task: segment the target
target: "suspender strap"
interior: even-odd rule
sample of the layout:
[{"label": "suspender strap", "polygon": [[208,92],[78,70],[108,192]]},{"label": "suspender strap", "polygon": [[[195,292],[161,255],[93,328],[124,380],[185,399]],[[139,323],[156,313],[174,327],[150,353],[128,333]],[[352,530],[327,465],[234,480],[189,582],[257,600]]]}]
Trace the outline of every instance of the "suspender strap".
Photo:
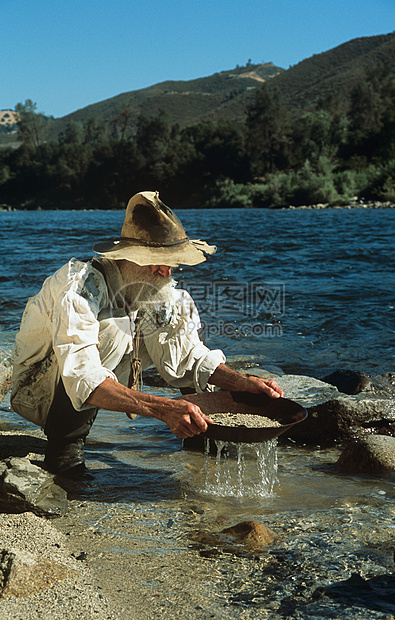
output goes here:
[{"label": "suspender strap", "polygon": [[[132,337],[133,341],[132,348],[130,355],[130,363],[131,367],[128,382],[128,387],[134,390],[141,391],[143,386],[141,361],[139,357],[140,333],[140,317],[138,312],[134,322],[135,326],[135,334],[133,338],[133,327],[131,313],[129,306],[125,303],[125,307],[129,318]],[[96,259],[92,259],[91,265],[102,274],[108,288],[108,284],[104,268],[101,262]]]}]

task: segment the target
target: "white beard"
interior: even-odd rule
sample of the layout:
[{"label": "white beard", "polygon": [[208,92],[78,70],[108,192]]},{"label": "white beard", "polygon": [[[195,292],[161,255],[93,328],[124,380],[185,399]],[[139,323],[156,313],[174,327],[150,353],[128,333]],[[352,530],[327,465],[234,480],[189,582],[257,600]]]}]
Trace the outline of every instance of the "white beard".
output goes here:
[{"label": "white beard", "polygon": [[134,311],[142,309],[147,310],[151,308],[165,305],[174,301],[174,289],[176,285],[176,281],[171,278],[166,278],[157,273],[150,274],[146,267],[141,267],[129,261],[124,261],[121,269],[121,273],[124,284],[122,294],[130,309]]}]

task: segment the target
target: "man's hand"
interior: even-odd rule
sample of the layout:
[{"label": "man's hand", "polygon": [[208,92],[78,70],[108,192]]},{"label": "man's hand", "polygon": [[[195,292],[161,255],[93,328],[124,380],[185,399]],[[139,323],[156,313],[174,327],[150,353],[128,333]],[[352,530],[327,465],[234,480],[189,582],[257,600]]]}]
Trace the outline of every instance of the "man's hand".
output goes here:
[{"label": "man's hand", "polygon": [[212,423],[212,420],[202,412],[198,406],[181,399],[163,399],[167,402],[162,402],[159,412],[159,419],[165,422],[171,431],[178,437],[182,438],[191,437],[206,431],[209,423]]},{"label": "man's hand", "polygon": [[224,364],[220,364],[209,379],[209,383],[213,384],[223,389],[230,391],[243,391],[255,393],[265,393],[274,398],[284,397],[284,392],[273,379],[267,380],[252,376],[248,377],[242,375],[230,369]]},{"label": "man's hand", "polygon": [[255,393],[265,393],[274,398],[284,397],[284,392],[278,385],[276,381],[272,379],[268,380],[264,380],[258,377],[251,376],[244,378],[247,380],[245,386],[246,384],[244,391]]},{"label": "man's hand", "polygon": [[[172,399],[147,394],[129,389],[108,377],[92,392],[86,402],[93,406],[114,411],[122,411],[128,414],[136,414],[148,417],[154,417],[163,421],[176,436],[182,438],[191,437],[206,431],[207,425],[213,421],[202,412],[198,406],[182,399]],[[246,377],[228,368],[224,364],[220,364],[210,378],[209,382],[225,390],[243,391],[255,393],[265,393],[274,398],[284,397],[284,393],[274,380],[266,380],[256,377]]]},{"label": "man's hand", "polygon": [[182,399],[172,399],[147,394],[130,389],[122,385],[111,378],[107,378],[92,392],[86,402],[95,407],[116,411],[156,418],[166,423],[170,430],[177,436],[181,438],[191,437],[207,430],[207,425],[213,421],[203,413],[198,406]]}]

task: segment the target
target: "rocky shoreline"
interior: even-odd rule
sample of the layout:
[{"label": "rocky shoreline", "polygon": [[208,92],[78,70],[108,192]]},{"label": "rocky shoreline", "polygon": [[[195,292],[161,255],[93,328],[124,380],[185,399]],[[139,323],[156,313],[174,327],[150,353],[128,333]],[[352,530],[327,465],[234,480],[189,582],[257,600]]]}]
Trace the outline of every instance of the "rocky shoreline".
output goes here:
[{"label": "rocky shoreline", "polygon": [[[93,572],[86,564],[86,551],[95,541],[95,528],[84,532],[78,527],[78,535],[70,535],[83,489],[63,484],[41,468],[45,445],[43,433],[39,429],[27,432],[3,428],[0,438],[0,538],[0,617],[4,620],[13,620],[18,617],[29,620],[47,617],[53,620],[85,620],[92,617],[101,620],[121,618],[145,619],[157,617],[157,601],[139,611],[133,606],[133,615],[125,615],[125,602],[120,595],[110,601],[103,592],[102,576],[111,575],[111,566],[95,564]],[[335,467],[335,471],[370,476],[393,476],[395,472],[395,410],[394,393],[395,375],[389,374],[379,377],[369,377],[360,373],[338,372],[322,380],[296,375],[284,375],[276,377],[288,398],[301,403],[308,411],[308,418],[281,439],[314,450],[318,447],[337,445],[343,449]],[[242,372],[265,377],[274,375],[262,369],[250,368]],[[182,617],[180,608],[173,616],[164,614],[164,619]],[[133,566],[125,577],[133,582]],[[138,539],[140,526],[136,524],[134,531]],[[184,599],[187,593],[180,594],[180,605]],[[211,617],[199,613],[196,617]],[[246,538],[252,535],[249,529]]]},{"label": "rocky shoreline", "polygon": [[[371,200],[367,201],[354,197],[348,204],[326,203],[322,203],[303,205],[281,205],[270,207],[260,207],[263,209],[314,209],[320,210],[325,209],[387,209],[395,208],[395,204],[389,201]],[[0,205],[0,212],[5,211],[38,210],[42,210],[35,208],[27,208],[21,207],[20,209],[4,203]],[[81,209],[76,207],[74,203],[68,203],[60,207],[67,211],[82,210],[94,211],[96,209]],[[118,209],[112,209],[123,211],[123,207]],[[208,207],[195,207],[203,209]],[[56,204],[59,208],[59,203]],[[52,210],[49,208],[45,210]]]},{"label": "rocky shoreline", "polygon": [[295,209],[326,209],[330,208],[335,209],[390,209],[395,207],[395,204],[389,201],[383,201],[375,200],[365,201],[356,197],[347,204],[325,203],[321,203],[310,205],[297,205],[299,206],[290,205],[284,208]]}]

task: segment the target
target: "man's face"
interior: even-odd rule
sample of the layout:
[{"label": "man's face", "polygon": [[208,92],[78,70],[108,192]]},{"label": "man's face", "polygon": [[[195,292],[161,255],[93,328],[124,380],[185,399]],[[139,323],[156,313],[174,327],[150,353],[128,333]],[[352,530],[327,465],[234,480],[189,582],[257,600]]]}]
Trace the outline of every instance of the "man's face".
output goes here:
[{"label": "man's face", "polygon": [[155,266],[149,266],[152,274],[157,273],[161,275],[162,277],[169,278],[171,275],[171,267],[164,265],[159,265]]},{"label": "man's face", "polygon": [[153,265],[141,266],[129,261],[123,260],[121,261],[116,261],[119,267],[123,278],[126,284],[133,282],[148,282],[153,283],[157,281],[162,284],[162,278],[171,278],[171,267],[164,265]]},{"label": "man's face", "polygon": [[118,261],[118,265],[124,282],[125,289],[123,293],[126,300],[132,308],[158,301],[161,296],[164,300],[169,293],[164,292],[166,285],[171,284],[171,267],[164,265],[156,265],[140,266],[129,261]]}]

